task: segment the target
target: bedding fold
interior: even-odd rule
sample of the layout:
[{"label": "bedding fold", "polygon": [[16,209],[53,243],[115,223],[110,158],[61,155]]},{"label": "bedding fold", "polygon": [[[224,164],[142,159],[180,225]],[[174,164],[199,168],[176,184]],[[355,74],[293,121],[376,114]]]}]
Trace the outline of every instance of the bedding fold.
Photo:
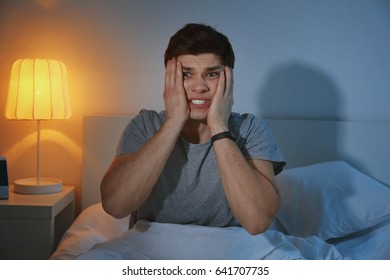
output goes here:
[{"label": "bedding fold", "polygon": [[314,236],[303,238],[287,236],[280,232],[273,230],[254,236],[249,234],[243,228],[237,227],[217,228],[192,225],[183,225],[156,223],[140,220],[135,226],[120,237],[96,245],[89,251],[75,259],[84,260],[132,259],[137,260],[147,259],[196,260],[211,260],[215,259],[222,260],[232,259],[237,260],[254,260],[263,259],[267,260],[300,259],[341,259],[342,257],[335,247]]}]

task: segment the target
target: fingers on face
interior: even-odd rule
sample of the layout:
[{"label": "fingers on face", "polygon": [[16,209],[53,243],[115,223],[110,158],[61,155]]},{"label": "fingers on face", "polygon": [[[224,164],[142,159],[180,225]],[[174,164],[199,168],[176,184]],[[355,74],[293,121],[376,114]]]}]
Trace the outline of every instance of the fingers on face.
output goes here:
[{"label": "fingers on face", "polygon": [[224,68],[225,72],[224,70],[226,77],[226,89],[229,90],[232,88],[233,84],[233,73],[230,67],[226,66]]},{"label": "fingers on face", "polygon": [[177,61],[176,62],[176,67],[175,82],[179,82],[181,86],[183,83],[183,72],[181,62]]},{"label": "fingers on face", "polygon": [[228,94],[230,105],[231,106],[232,106],[234,102],[233,93],[233,82],[234,84],[233,76],[233,72],[231,68],[226,66],[225,68],[226,76],[226,83],[227,83],[226,87],[226,91]]},{"label": "fingers on face", "polygon": [[168,87],[170,87],[174,85],[175,79],[174,72],[175,74],[176,67],[176,63],[175,59],[172,59],[167,62],[167,63],[165,75],[165,85]]},{"label": "fingers on face", "polygon": [[222,71],[220,75],[220,79],[218,87],[222,93],[223,98],[228,102],[229,106],[233,106],[233,93],[232,89],[233,83],[233,74],[231,69],[227,66],[225,66],[223,71]]},{"label": "fingers on face", "polygon": [[225,84],[226,82],[225,90],[226,92],[230,91],[233,86],[233,72],[231,68],[227,66],[226,65],[224,70],[225,74]]},{"label": "fingers on face", "polygon": [[220,77],[218,83],[218,88],[222,93],[223,94],[230,92],[233,85],[233,74],[231,69],[227,66],[225,66],[223,71],[220,72]]},{"label": "fingers on face", "polygon": [[183,79],[182,67],[181,63],[176,60],[176,58],[173,58],[167,62],[166,70],[165,75],[165,84],[167,87],[171,87],[175,86],[177,81],[181,81],[182,83]]}]

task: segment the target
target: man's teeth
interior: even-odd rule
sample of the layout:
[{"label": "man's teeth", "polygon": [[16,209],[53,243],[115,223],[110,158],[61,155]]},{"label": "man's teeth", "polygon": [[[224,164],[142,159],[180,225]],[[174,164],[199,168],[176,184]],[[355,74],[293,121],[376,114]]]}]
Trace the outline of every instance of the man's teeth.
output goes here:
[{"label": "man's teeth", "polygon": [[201,105],[206,103],[206,100],[191,100],[191,103],[197,105]]}]

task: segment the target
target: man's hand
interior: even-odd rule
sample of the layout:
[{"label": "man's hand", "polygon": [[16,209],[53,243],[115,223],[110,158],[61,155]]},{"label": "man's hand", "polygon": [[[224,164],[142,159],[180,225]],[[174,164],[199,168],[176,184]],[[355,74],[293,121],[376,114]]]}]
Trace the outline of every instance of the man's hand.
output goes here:
[{"label": "man's hand", "polygon": [[171,119],[179,121],[184,124],[189,117],[189,106],[186,94],[183,83],[182,65],[174,58],[167,62],[165,77],[165,83],[163,96],[166,109],[167,113],[167,119]]},{"label": "man's hand", "polygon": [[229,67],[225,66],[223,71],[220,74],[217,89],[212,99],[207,119],[207,122],[212,135],[228,130],[228,123],[232,108],[233,104],[233,75],[232,71]]}]

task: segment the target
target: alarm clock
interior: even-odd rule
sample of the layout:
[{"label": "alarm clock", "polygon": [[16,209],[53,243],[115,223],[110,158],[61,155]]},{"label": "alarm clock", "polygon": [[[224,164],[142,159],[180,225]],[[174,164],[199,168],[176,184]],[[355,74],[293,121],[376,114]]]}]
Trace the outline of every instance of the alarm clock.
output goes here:
[{"label": "alarm clock", "polygon": [[7,171],[7,162],[5,157],[0,157],[0,199],[8,199],[9,193],[8,172]]}]

